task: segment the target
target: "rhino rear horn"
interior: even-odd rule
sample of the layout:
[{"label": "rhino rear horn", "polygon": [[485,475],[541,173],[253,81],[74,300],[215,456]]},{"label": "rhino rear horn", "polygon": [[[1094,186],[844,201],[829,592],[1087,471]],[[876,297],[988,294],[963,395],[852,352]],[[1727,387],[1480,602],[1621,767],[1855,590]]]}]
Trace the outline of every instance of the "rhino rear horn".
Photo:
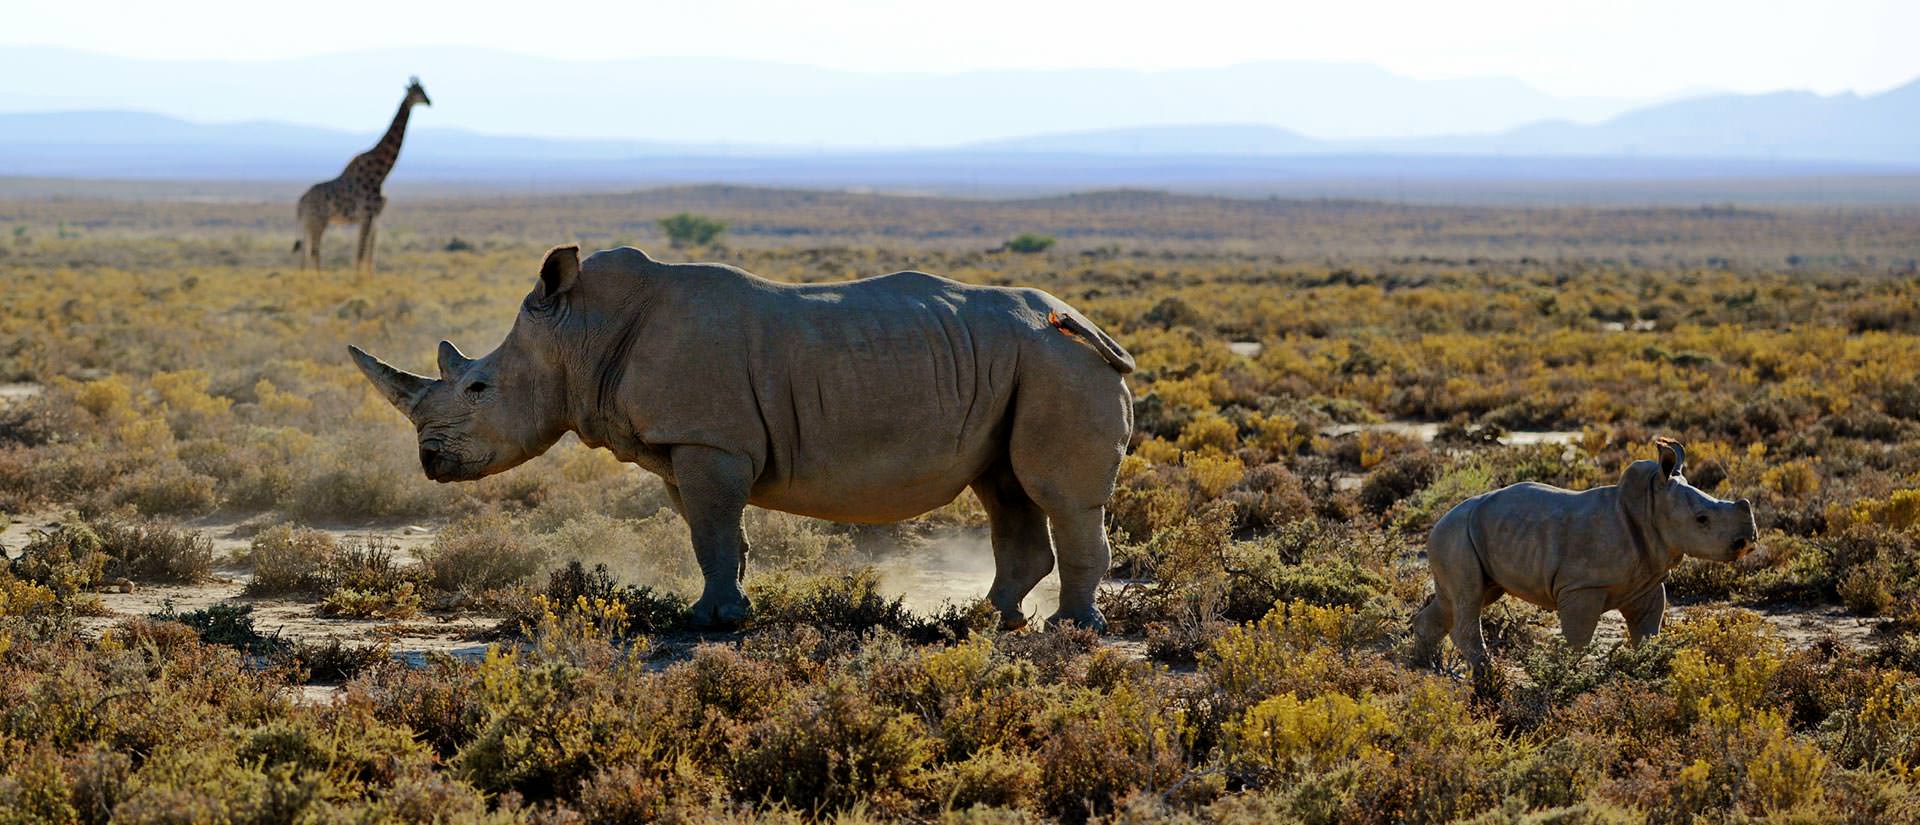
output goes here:
[{"label": "rhino rear horn", "polygon": [[450,341],[443,340],[439,343],[438,354],[438,366],[442,380],[449,380],[463,372],[473,360],[468,358]]},{"label": "rhino rear horn", "polygon": [[433,379],[400,370],[374,357],[355,346],[349,345],[349,352],[356,365],[389,403],[410,418],[416,405],[434,383]]},{"label": "rhino rear horn", "polygon": [[1683,474],[1685,467],[1685,449],[1681,443],[1669,438],[1661,437],[1656,439],[1656,443],[1659,453],[1663,477],[1675,477]]}]

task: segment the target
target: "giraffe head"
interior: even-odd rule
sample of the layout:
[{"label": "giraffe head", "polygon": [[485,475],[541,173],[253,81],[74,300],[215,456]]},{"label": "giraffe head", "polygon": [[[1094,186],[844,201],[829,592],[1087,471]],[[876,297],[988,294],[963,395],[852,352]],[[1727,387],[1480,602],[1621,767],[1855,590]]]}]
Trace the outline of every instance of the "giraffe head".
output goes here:
[{"label": "giraffe head", "polygon": [[416,75],[410,79],[407,89],[407,96],[406,103],[410,105],[421,104],[431,106],[431,101]]}]

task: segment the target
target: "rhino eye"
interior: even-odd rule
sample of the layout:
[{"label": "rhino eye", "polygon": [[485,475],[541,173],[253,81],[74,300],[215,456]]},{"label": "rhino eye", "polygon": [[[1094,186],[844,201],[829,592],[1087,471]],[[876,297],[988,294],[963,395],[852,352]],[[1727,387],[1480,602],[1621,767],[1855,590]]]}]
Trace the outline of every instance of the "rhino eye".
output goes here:
[{"label": "rhino eye", "polygon": [[483,392],[487,389],[488,385],[483,382],[477,381],[470,384],[466,387],[466,392],[470,394],[478,394]]},{"label": "rhino eye", "polygon": [[1696,523],[1703,527],[1709,525],[1709,518],[1707,514],[1702,513],[1696,515],[1695,519]]}]

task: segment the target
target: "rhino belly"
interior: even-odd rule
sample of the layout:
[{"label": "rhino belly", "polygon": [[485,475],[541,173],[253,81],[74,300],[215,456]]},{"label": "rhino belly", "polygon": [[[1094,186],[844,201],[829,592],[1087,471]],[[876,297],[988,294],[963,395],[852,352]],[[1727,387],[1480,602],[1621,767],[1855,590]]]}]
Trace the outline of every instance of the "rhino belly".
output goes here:
[{"label": "rhino belly", "polygon": [[784,469],[775,467],[775,476],[757,485],[749,501],[754,505],[816,518],[855,523],[884,523],[912,518],[950,503],[990,466],[996,453],[987,447],[962,454],[934,452],[923,443],[873,444],[867,451],[845,455],[839,460],[813,461]]}]

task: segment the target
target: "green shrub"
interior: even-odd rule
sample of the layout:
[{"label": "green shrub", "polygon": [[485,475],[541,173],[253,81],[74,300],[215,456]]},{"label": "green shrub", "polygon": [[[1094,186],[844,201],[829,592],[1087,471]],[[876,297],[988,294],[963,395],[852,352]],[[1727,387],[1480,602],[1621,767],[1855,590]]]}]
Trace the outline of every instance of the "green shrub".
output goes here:
[{"label": "green shrub", "polygon": [[360,590],[344,586],[336,589],[325,597],[316,607],[316,612],[323,616],[336,617],[401,619],[413,618],[419,614],[422,601],[411,582],[403,582],[391,590]]},{"label": "green shrub", "polygon": [[1037,798],[1040,788],[1041,770],[1033,757],[1021,751],[1008,751],[993,746],[976,752],[967,759],[945,765],[929,777],[929,795],[948,809],[964,809],[982,806],[1023,809]]},{"label": "green shrub", "polygon": [[[658,592],[649,587],[618,584],[605,564],[597,564],[589,571],[581,562],[574,560],[550,573],[545,595],[551,603],[565,605],[581,601],[617,604],[624,609],[630,629],[635,633],[646,634],[677,627],[685,620],[688,605],[683,598],[675,594]],[[530,617],[514,616],[509,621],[522,622]]]},{"label": "green shrub", "polygon": [[265,636],[255,629],[252,615],[253,607],[249,605],[215,604],[201,610],[178,612],[169,599],[160,611],[148,617],[159,622],[174,622],[191,628],[204,643],[230,647],[247,653],[268,654],[283,650],[288,644],[277,636]]},{"label": "green shrub", "polygon": [[333,537],[325,532],[283,523],[266,529],[255,536],[242,560],[254,569],[246,588],[249,595],[277,595],[290,593],[323,594],[333,582],[332,570],[339,556],[339,546]]},{"label": "green shrub", "polygon": [[1043,252],[1055,245],[1056,241],[1054,237],[1047,235],[1032,233],[1023,233],[1006,242],[1005,247],[1008,251],[1023,254],[1034,254]]},{"label": "green shrub", "polygon": [[104,581],[105,572],[111,560],[104,551],[104,543],[95,531],[85,524],[65,523],[48,532],[36,531],[17,559],[12,562],[12,572],[25,581],[48,587],[62,602],[98,586]]},{"label": "green shrub", "polygon": [[727,228],[724,222],[697,214],[682,212],[659,220],[658,224],[661,230],[666,233],[672,246],[676,248],[706,246],[717,238]]},{"label": "green shrub", "polygon": [[460,594],[476,594],[517,584],[530,578],[547,563],[547,549],[520,530],[520,526],[502,516],[488,516],[454,525],[440,532],[431,544],[420,553],[421,569],[427,583],[438,591]]},{"label": "green shrub", "polygon": [[1186,754],[1183,747],[1184,714],[1148,688],[1124,684],[1105,694],[1084,690],[1072,690],[1050,712],[1042,729],[1037,757],[1041,766],[1040,791],[1042,809],[1049,815],[1074,823],[1111,811],[1119,800],[1132,792],[1166,792],[1186,773]]},{"label": "green shrub", "polygon": [[142,514],[153,515],[165,514],[200,515],[214,511],[220,505],[216,479],[196,472],[179,462],[169,462],[141,468],[121,477],[112,487],[108,497],[114,504],[130,506]]},{"label": "green shrub", "polygon": [[207,578],[213,570],[214,551],[211,539],[198,532],[157,523],[115,518],[94,519],[90,525],[101,541],[103,551],[111,560],[106,573],[111,577],[122,577],[139,581],[190,583]]},{"label": "green shrub", "polygon": [[748,729],[729,772],[736,794],[744,798],[777,800],[802,810],[838,811],[864,804],[880,810],[904,810],[924,778],[920,773],[935,748],[915,719],[872,701],[856,683],[836,678],[815,689],[791,695],[769,717]]},{"label": "green shrub", "polygon": [[754,607],[754,625],[760,627],[784,624],[801,624],[844,630],[866,630],[879,627],[902,632],[914,626],[916,621],[905,607],[902,597],[888,598],[881,593],[879,576],[872,568],[866,568],[852,573],[805,576],[773,573],[749,579],[747,590]]},{"label": "green shrub", "polygon": [[1357,700],[1341,694],[1328,694],[1304,700],[1289,693],[1268,698],[1248,709],[1241,719],[1224,727],[1225,757],[1236,773],[1257,784],[1270,784],[1300,773],[1326,772],[1350,760],[1381,761],[1383,754],[1379,745],[1396,730],[1386,710],[1364,693]]}]

